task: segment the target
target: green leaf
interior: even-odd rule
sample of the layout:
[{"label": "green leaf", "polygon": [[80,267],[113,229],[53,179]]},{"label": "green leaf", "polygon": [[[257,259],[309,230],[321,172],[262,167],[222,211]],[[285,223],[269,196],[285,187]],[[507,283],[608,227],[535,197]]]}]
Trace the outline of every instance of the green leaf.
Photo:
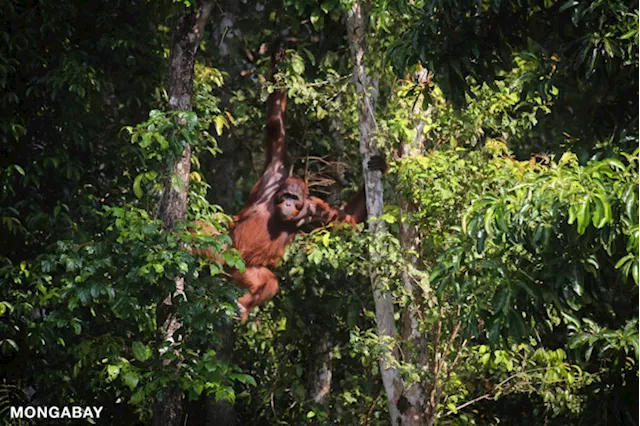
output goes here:
[{"label": "green leaf", "polygon": [[16,164],[14,164],[13,167],[17,172],[23,176],[25,176],[25,172],[23,168],[20,166]]},{"label": "green leaf", "polygon": [[492,236],[494,232],[493,228],[494,216],[494,207],[489,207],[486,212],[484,216],[484,228],[488,236]]},{"label": "green leaf", "polygon": [[132,345],[132,349],[135,357],[138,361],[144,362],[151,357],[152,353],[151,349],[142,343],[138,341],[134,341]]},{"label": "green leaf", "polygon": [[[305,70],[305,67],[304,62],[302,57],[298,55],[293,56],[293,57],[291,62],[293,70],[296,74],[303,74]],[[312,15],[312,19],[313,21],[313,17]]]},{"label": "green leaf", "polygon": [[334,0],[326,0],[322,2],[321,6],[320,6],[324,13],[326,14],[330,12],[338,3],[338,1]]},{"label": "green leaf", "polygon": [[590,216],[590,198],[585,198],[578,211],[577,216],[577,230],[580,235],[584,234],[590,222],[591,217]]},{"label": "green leaf", "polygon": [[632,29],[620,37],[620,40],[624,40],[637,37],[638,33],[639,32],[635,29]]},{"label": "green leaf", "polygon": [[112,382],[117,377],[120,372],[121,367],[118,365],[108,365],[106,370],[107,374],[107,379],[106,377],[107,382]]},{"label": "green leaf", "polygon": [[139,388],[131,397],[129,402],[133,405],[137,405],[141,403],[145,400],[145,394],[143,388]]},{"label": "green leaf", "polygon": [[122,375],[122,379],[125,384],[132,390],[136,387],[139,382],[140,378],[138,374],[132,371],[127,371]]},{"label": "green leaf", "polygon": [[328,247],[330,243],[330,235],[328,232],[324,234],[322,238],[322,244],[326,247]]},{"label": "green leaf", "polygon": [[590,345],[585,352],[585,358],[588,362],[590,360],[594,347],[593,345]]},{"label": "green leaf", "polygon": [[204,389],[204,383],[200,381],[195,381],[192,386],[193,390],[197,396],[200,396],[202,393]]},{"label": "green leaf", "polygon": [[384,213],[380,216],[380,220],[390,224],[396,223],[397,219],[397,216],[393,214],[389,213]]},{"label": "green leaf", "polygon": [[77,321],[73,321],[72,320],[71,325],[74,330],[74,332],[77,336],[78,335],[81,333],[81,324]]},{"label": "green leaf", "polygon": [[630,191],[628,195],[625,200],[625,212],[629,218],[635,218],[636,222],[638,220],[636,215],[634,213],[638,206],[638,199],[637,186],[635,191]]},{"label": "green leaf", "polygon": [[602,162],[608,164],[610,168],[615,169],[613,170],[618,169],[618,171],[625,171],[625,167],[623,163],[619,160],[614,158],[608,158],[603,160],[602,161]]},{"label": "green leaf", "polygon": [[144,176],[144,174],[139,174],[134,180],[133,189],[135,196],[139,199],[143,197],[143,192],[141,186],[141,182]]},{"label": "green leaf", "polygon": [[[635,355],[636,355],[636,360],[640,354],[639,349],[639,342],[638,335],[637,333],[629,337],[629,339],[628,339],[631,345],[633,346]],[[637,327],[637,322],[636,325]]]},{"label": "green leaf", "polygon": [[230,375],[230,379],[231,378],[238,381],[239,382],[244,384],[248,384],[255,387],[257,384],[254,378],[251,376],[247,374],[239,373],[237,373]]},{"label": "green leaf", "polygon": [[618,269],[619,269],[623,266],[629,261],[633,260],[635,258],[633,254],[627,254],[627,255],[623,257],[615,264],[615,268]]},{"label": "green leaf", "polygon": [[493,297],[492,306],[495,314],[501,311],[506,312],[510,305],[508,304],[510,297],[509,291],[503,290],[498,290]]},{"label": "green leaf", "polygon": [[605,207],[604,205],[606,202],[602,196],[598,194],[593,198],[595,206],[592,217],[594,226],[599,229],[603,227],[607,222],[605,211]]},{"label": "green leaf", "polygon": [[215,116],[214,119],[215,129],[218,136],[221,136],[223,132],[223,129],[225,125],[225,120],[223,116]]},{"label": "green leaf", "polygon": [[321,14],[319,10],[316,9],[315,8],[310,17],[310,20],[314,28],[314,29],[319,30],[324,26],[324,18]]},{"label": "green leaf", "polygon": [[169,148],[169,144],[168,140],[159,133],[153,133],[154,137],[158,143],[161,151],[167,150]]},{"label": "green leaf", "polygon": [[313,264],[318,265],[322,262],[323,256],[320,250],[313,250],[307,257],[309,261],[315,263]]}]

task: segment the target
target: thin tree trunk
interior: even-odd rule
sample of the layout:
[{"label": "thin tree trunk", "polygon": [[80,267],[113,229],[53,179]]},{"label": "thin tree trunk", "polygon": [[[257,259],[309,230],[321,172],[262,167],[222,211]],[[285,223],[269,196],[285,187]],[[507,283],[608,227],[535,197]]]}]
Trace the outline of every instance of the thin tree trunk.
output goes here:
[{"label": "thin tree trunk", "polygon": [[[402,275],[404,287],[407,293],[412,295],[412,300],[403,316],[402,336],[407,346],[403,352],[406,357],[405,361],[415,364],[419,371],[427,365],[426,340],[418,328],[419,324],[417,315],[423,298],[419,288],[414,285],[414,279],[411,269],[419,266],[419,258],[415,253],[421,253],[419,236],[417,227],[410,224],[409,219],[415,210],[414,204],[404,197],[400,197],[400,214],[401,218],[399,238],[401,247],[409,253],[409,270],[404,271]],[[404,390],[403,395],[406,399],[407,407],[404,411],[402,422],[403,426],[421,426],[426,424],[425,413],[425,405],[427,398],[425,391],[421,383],[413,383]],[[421,94],[414,105],[412,113],[415,123],[416,134],[413,141],[402,144],[400,148],[401,158],[423,154],[423,131],[425,122],[420,116],[423,97]],[[419,81],[426,78],[425,69],[415,76]]]},{"label": "thin tree trunk", "polygon": [[[169,95],[169,106],[171,110],[192,110],[191,104],[195,58],[205,25],[213,7],[213,2],[203,1],[198,8],[187,12],[178,19],[172,38],[168,87]],[[184,150],[174,164],[172,172],[178,185],[174,185],[174,179],[169,179],[165,185],[158,212],[166,230],[173,230],[178,222],[186,217],[186,211],[191,155],[190,145],[183,141]],[[158,328],[158,339],[162,342],[168,341],[177,355],[175,363],[164,361],[163,365],[168,374],[172,368],[178,376],[180,367],[180,345],[182,337],[178,332],[182,325],[181,320],[176,314],[176,297],[185,297],[183,277],[175,277],[176,290],[173,294],[169,294],[157,308],[156,316]],[[162,396],[162,400],[155,405],[153,414],[152,425],[157,426],[163,425],[178,426],[182,424],[183,415],[182,402],[182,392],[176,381],[170,381]]]},{"label": "thin tree trunk", "polygon": [[[351,55],[354,66],[354,82],[358,100],[358,106],[360,141],[360,150],[364,173],[367,212],[369,218],[368,227],[373,235],[385,232],[385,222],[374,218],[381,217],[383,209],[383,191],[380,171],[369,171],[367,165],[372,156],[378,154],[374,139],[376,124],[374,112],[377,95],[376,84],[367,76],[364,63],[364,57],[366,49],[366,17],[359,0],[355,0],[351,8],[347,13],[346,21]],[[395,342],[396,332],[393,303],[390,293],[383,288],[382,280],[377,274],[374,268],[370,266],[369,270],[371,278],[376,315],[377,330],[380,337],[389,337]],[[379,362],[383,384],[387,395],[388,407],[391,419],[391,425],[395,426],[399,424],[400,416],[398,405],[402,392],[402,381],[398,371],[383,359]],[[378,254],[370,249],[370,255],[374,264]],[[396,356],[398,350],[394,347],[392,355]]]},{"label": "thin tree trunk", "polygon": [[315,403],[326,405],[329,401],[332,379],[332,358],[333,340],[329,331],[327,331],[311,343],[310,366],[308,373],[308,391],[311,398]]}]

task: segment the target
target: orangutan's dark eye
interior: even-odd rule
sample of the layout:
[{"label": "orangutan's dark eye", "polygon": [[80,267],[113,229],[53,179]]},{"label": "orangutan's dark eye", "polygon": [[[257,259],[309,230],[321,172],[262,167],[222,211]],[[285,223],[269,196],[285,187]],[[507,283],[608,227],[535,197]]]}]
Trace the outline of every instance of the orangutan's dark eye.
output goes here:
[{"label": "orangutan's dark eye", "polygon": [[291,199],[297,201],[299,199],[296,195],[289,193],[285,193],[283,196],[284,199]]}]

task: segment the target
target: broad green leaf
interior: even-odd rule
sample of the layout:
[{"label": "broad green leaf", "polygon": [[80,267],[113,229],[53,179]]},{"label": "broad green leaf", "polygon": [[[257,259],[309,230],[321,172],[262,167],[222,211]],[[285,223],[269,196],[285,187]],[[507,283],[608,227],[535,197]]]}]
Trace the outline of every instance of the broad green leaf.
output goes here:
[{"label": "broad green leaf", "polygon": [[248,384],[255,387],[257,384],[255,380],[251,375],[239,373],[238,373],[231,375],[231,378],[238,381],[239,382],[244,384]]},{"label": "broad green leaf", "polygon": [[121,367],[118,365],[108,365],[106,370],[107,374],[107,382],[112,382],[119,375]]},{"label": "broad green leaf", "polygon": [[[293,69],[296,74],[303,74],[305,70],[305,67],[303,59],[300,55],[294,55],[291,62],[292,66]],[[318,14],[317,16],[316,14],[316,23],[319,18]],[[312,16],[312,24],[313,22],[313,14]]]},{"label": "broad green leaf", "polygon": [[215,129],[218,136],[221,136],[223,132],[223,129],[225,125],[225,120],[223,116],[215,116],[214,119]]},{"label": "broad green leaf", "polygon": [[139,361],[143,362],[150,358],[152,354],[152,350],[148,347],[142,343],[138,341],[133,341],[132,348],[135,358]]},{"label": "broad green leaf", "polygon": [[131,397],[129,401],[132,405],[137,405],[141,403],[145,400],[145,395],[144,390],[143,388],[139,388]]},{"label": "broad green leaf", "polygon": [[630,336],[629,340],[631,345],[633,346],[634,352],[636,359],[637,360],[640,355],[639,348],[639,342],[638,335],[637,333],[634,335]]},{"label": "broad green leaf", "polygon": [[143,192],[141,187],[141,183],[144,176],[144,174],[138,174],[134,180],[133,186],[133,190],[136,197],[139,199],[143,197]]},{"label": "broad green leaf", "polygon": [[23,168],[20,166],[16,164],[14,164],[13,167],[17,172],[23,176],[25,176],[25,172]]},{"label": "broad green leaf", "polygon": [[122,379],[125,384],[126,385],[132,390],[136,387],[139,382],[140,378],[138,374],[132,371],[127,371],[122,375]]},{"label": "broad green leaf", "polygon": [[637,186],[635,191],[630,191],[628,196],[626,197],[625,204],[625,211],[628,217],[633,218],[637,221],[638,219],[635,213],[638,208],[638,199]]},{"label": "broad green leaf", "polygon": [[580,206],[578,210],[577,217],[577,230],[580,235],[584,234],[590,222],[591,217],[590,216],[590,198],[585,198]]},{"label": "broad green leaf", "polygon": [[330,235],[327,231],[323,236],[322,239],[322,243],[325,247],[329,247],[330,243]]},{"label": "broad green leaf", "polygon": [[621,36],[620,35],[620,40],[625,40],[638,37],[638,31],[637,29],[633,29],[629,31]]},{"label": "broad green leaf", "polygon": [[618,260],[619,261],[615,264],[615,268],[618,269],[619,269],[628,262],[633,260],[636,257],[632,254],[627,254],[627,255]]},{"label": "broad green leaf", "polygon": [[639,279],[640,265],[637,259],[634,259],[631,268],[632,276],[636,285],[640,285]]}]

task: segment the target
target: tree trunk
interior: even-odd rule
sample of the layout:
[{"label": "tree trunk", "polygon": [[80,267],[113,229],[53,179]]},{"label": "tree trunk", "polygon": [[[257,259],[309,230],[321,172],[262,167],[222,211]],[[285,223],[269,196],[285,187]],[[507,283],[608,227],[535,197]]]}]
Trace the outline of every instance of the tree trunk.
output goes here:
[{"label": "tree trunk", "polygon": [[[409,268],[402,273],[403,282],[406,292],[412,295],[412,301],[403,316],[402,337],[406,343],[406,347],[403,351],[405,357],[413,357],[403,361],[413,363],[420,370],[427,365],[426,341],[419,329],[418,314],[423,297],[419,288],[414,285],[414,278],[411,270],[419,266],[419,258],[413,253],[421,253],[420,242],[417,228],[409,223],[409,219],[415,210],[414,204],[404,197],[400,197],[400,219],[399,238],[402,249],[409,253]],[[406,426],[421,426],[426,424],[425,405],[427,398],[425,391],[421,383],[413,383],[403,391],[403,395],[406,399],[407,407],[403,413],[402,424]],[[401,144],[400,153],[402,158],[423,154],[423,138],[422,134],[425,122],[420,116],[423,97],[421,94],[414,105],[412,113],[414,119],[416,134],[413,141]],[[415,76],[420,84],[422,79],[426,79],[426,70],[422,70]]]},{"label": "tree trunk", "polygon": [[[191,104],[195,58],[205,25],[213,7],[213,2],[203,1],[198,8],[187,12],[178,19],[172,38],[168,87],[169,97],[169,106],[171,110],[192,110]],[[191,155],[190,145],[183,141],[184,148],[183,152],[174,164],[172,172],[179,185],[173,185],[173,179],[168,179],[165,185],[158,212],[166,230],[174,230],[177,222],[186,218],[186,211]],[[157,308],[156,316],[158,328],[158,338],[160,342],[170,342],[172,349],[178,355],[175,362],[162,362],[168,376],[172,375],[171,368],[177,377],[180,366],[180,347],[181,337],[178,332],[182,325],[181,320],[176,314],[175,298],[184,296],[184,278],[175,277],[176,290],[173,294],[169,294]],[[183,415],[182,402],[182,392],[176,381],[170,381],[168,386],[163,390],[162,400],[157,402],[154,408],[152,423],[155,426],[165,425],[178,426],[182,424]]]},{"label": "tree trunk", "polygon": [[329,331],[326,331],[317,339],[311,342],[310,361],[310,367],[308,373],[308,391],[309,395],[314,402],[318,404],[326,405],[329,401],[332,379],[332,358],[333,340]]},{"label": "tree trunk", "polygon": [[[358,100],[359,129],[360,137],[360,150],[364,173],[367,213],[369,218],[368,225],[369,229],[374,236],[385,231],[385,225],[383,221],[375,219],[381,216],[383,209],[383,189],[380,171],[369,171],[367,165],[372,156],[378,154],[373,138],[376,128],[375,113],[375,105],[377,96],[376,83],[369,79],[366,73],[364,62],[364,56],[366,48],[366,18],[359,0],[355,0],[348,13],[346,22],[351,56],[354,66],[354,82]],[[394,317],[394,309],[391,296],[388,291],[384,290],[381,279],[371,265],[369,269],[371,278],[376,316],[378,334],[382,337],[389,337],[395,341],[396,333]],[[391,419],[391,425],[396,426],[400,421],[400,415],[398,405],[402,392],[402,381],[398,371],[389,365],[385,360],[380,360],[380,367],[383,384],[387,395],[388,407]],[[375,264],[375,258],[379,256],[372,247],[369,252],[372,259],[370,264]],[[396,356],[397,350],[394,345],[393,356]]]}]

